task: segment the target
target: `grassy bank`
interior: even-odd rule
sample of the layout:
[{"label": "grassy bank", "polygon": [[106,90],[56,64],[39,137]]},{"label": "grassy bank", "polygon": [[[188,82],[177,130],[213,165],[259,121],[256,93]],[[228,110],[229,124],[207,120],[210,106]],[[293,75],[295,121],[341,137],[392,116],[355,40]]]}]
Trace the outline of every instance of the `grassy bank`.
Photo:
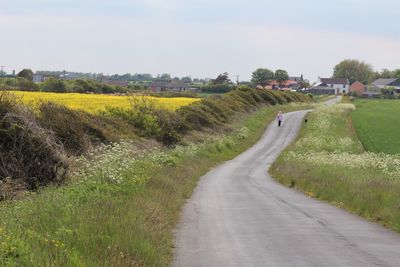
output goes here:
[{"label": "grassy bank", "polygon": [[177,222],[179,212],[184,202],[190,195],[200,176],[219,163],[232,158],[251,146],[258,140],[266,126],[275,116],[278,110],[293,110],[305,107],[293,104],[282,106],[265,106],[257,111],[243,114],[230,123],[232,130],[230,134],[207,138],[203,143],[179,146],[174,149],[161,149],[142,151],[133,150],[134,144],[125,142],[100,147],[85,157],[81,157],[77,163],[80,167],[73,173],[69,184],[62,187],[47,187],[36,193],[32,193],[23,200],[15,202],[2,202],[0,209],[0,265],[5,266],[166,266],[171,262],[173,241],[172,231]]},{"label": "grassy bank", "polygon": [[356,111],[352,113],[352,119],[358,135],[365,149],[372,152],[381,152],[389,154],[400,154],[400,115],[400,101],[396,100],[372,100],[358,99],[353,102],[358,107]]},{"label": "grassy bank", "polygon": [[400,194],[400,156],[378,153],[366,152],[357,137],[351,121],[351,113],[356,107],[351,104],[340,104],[332,107],[320,107],[310,114],[308,122],[302,129],[298,140],[287,149],[271,167],[271,173],[276,179],[284,184],[304,191],[307,195],[331,202],[352,212],[381,223],[400,232],[400,208],[398,201]]},{"label": "grassy bank", "polygon": [[[123,140],[133,140],[140,146],[162,146],[171,147],[178,145],[187,144],[188,136],[196,136],[198,132],[215,134],[229,132],[231,123],[236,117],[250,112],[264,106],[297,102],[310,102],[310,96],[289,92],[270,91],[245,87],[239,87],[234,90],[222,96],[211,97],[197,101],[173,111],[161,108],[147,98],[130,98],[130,107],[107,107],[105,111],[98,114],[93,114],[80,110],[73,110],[65,106],[50,102],[43,102],[33,110],[30,106],[24,105],[18,98],[6,91],[0,91],[0,200],[18,197],[18,192],[26,190],[36,190],[41,187],[50,184],[62,184],[68,176],[70,166],[69,158],[87,154],[89,150],[103,144],[109,144]],[[197,141],[204,141],[201,137]]]}]

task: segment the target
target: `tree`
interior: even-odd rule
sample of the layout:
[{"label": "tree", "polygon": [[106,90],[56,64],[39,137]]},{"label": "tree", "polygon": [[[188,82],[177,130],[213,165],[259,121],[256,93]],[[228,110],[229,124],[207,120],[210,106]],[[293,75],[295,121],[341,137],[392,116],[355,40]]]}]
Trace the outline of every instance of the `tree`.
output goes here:
[{"label": "tree", "polygon": [[171,79],[171,75],[167,73],[163,73],[159,78],[161,80],[166,81],[170,81]]},{"label": "tree", "polygon": [[271,70],[264,68],[259,68],[253,72],[252,75],[252,80],[251,78],[252,83],[256,84],[257,85],[266,85],[268,82],[269,81],[274,79],[274,74]]},{"label": "tree", "polygon": [[341,62],[334,67],[334,71],[333,78],[347,78],[350,82],[351,84],[357,81],[359,81],[366,84],[370,81],[370,77],[374,75],[373,69],[372,66],[361,61],[348,59]]},{"label": "tree", "polygon": [[382,70],[379,74],[379,78],[392,78],[393,76],[393,75],[392,71],[391,71],[387,69],[382,69]]},{"label": "tree", "polygon": [[395,78],[399,79],[400,77],[400,69],[397,69],[393,71],[393,78]]},{"label": "tree", "polygon": [[54,78],[50,78],[44,82],[42,90],[48,92],[66,92],[66,85],[63,80],[56,79]]},{"label": "tree", "polygon": [[279,69],[275,71],[275,75],[274,75],[276,80],[281,83],[288,80],[289,79],[289,75],[288,75],[287,71]]},{"label": "tree", "polygon": [[30,69],[24,69],[18,73],[17,76],[23,78],[24,78],[30,81],[33,81],[33,71]]},{"label": "tree", "polygon": [[231,81],[229,77],[229,75],[226,71],[225,73],[220,74],[216,79],[212,80],[212,84],[227,84],[231,83]]},{"label": "tree", "polygon": [[192,83],[192,80],[190,76],[185,76],[187,77],[182,77],[181,80],[182,81],[186,83]]}]

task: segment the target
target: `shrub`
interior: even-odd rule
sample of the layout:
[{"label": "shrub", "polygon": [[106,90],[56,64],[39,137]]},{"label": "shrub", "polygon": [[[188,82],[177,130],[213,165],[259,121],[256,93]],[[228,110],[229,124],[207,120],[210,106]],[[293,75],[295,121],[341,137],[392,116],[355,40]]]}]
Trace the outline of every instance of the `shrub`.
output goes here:
[{"label": "shrub", "polygon": [[157,109],[154,113],[156,115],[159,127],[159,132],[156,138],[159,141],[168,146],[173,145],[181,141],[182,135],[189,129],[183,122],[177,113],[169,111]]},{"label": "shrub", "polygon": [[199,87],[200,90],[205,93],[227,93],[233,90],[235,87],[234,85],[226,84],[218,84],[214,85],[206,85]]},{"label": "shrub", "polygon": [[274,105],[278,104],[278,101],[272,93],[268,90],[260,89],[255,89],[257,90],[259,95],[264,99],[264,101],[272,105]]},{"label": "shrub", "polygon": [[195,92],[187,91],[180,92],[176,91],[177,92],[166,91],[168,92],[161,92],[157,93],[153,92],[146,92],[148,95],[156,97],[163,97],[171,98],[182,97],[193,98],[197,98],[198,96]]},{"label": "shrub", "polygon": [[39,89],[38,85],[31,81],[27,80],[23,78],[19,78],[17,84],[18,89],[22,91],[38,91]]},{"label": "shrub", "polygon": [[94,85],[91,81],[79,79],[74,81],[73,80],[72,87],[73,88],[71,88],[73,92],[85,93],[92,92],[98,92],[97,87],[96,89]]},{"label": "shrub", "polygon": [[61,92],[66,92],[66,85],[64,82],[64,81],[52,78],[50,78],[43,83],[42,87],[42,91],[49,92],[58,92],[63,93]]},{"label": "shrub", "polygon": [[206,127],[213,127],[221,124],[218,121],[205,111],[201,108],[201,105],[197,104],[192,104],[188,106],[185,106],[181,108],[177,111],[182,120],[184,125],[190,130],[200,130]]},{"label": "shrub", "polygon": [[13,96],[5,92],[0,92],[0,180],[11,179],[24,184],[30,189],[35,189],[39,186],[45,185],[49,183],[61,183],[65,176],[68,165],[65,159],[62,147],[56,140],[50,132],[42,128],[37,122],[33,113],[21,106]]},{"label": "shrub", "polygon": [[269,92],[274,96],[277,101],[278,104],[285,104],[287,103],[287,99],[283,96],[282,91],[278,91],[270,90]]},{"label": "shrub", "polygon": [[105,113],[107,116],[118,117],[128,122],[134,126],[135,131],[138,135],[143,137],[154,138],[166,145],[172,145],[179,142],[181,139],[181,134],[188,129],[178,114],[167,110],[163,110],[156,108],[155,103],[146,97],[141,98],[133,97],[131,99],[132,108],[127,110],[127,109],[108,107]]},{"label": "shrub", "polygon": [[129,134],[129,131],[133,131],[133,127],[115,119],[111,119],[98,115],[94,115],[81,111],[72,110],[64,106],[49,102],[41,104],[39,108],[40,113],[38,119],[42,126],[52,131],[55,135],[63,144],[67,152],[74,155],[78,155],[84,153],[90,149],[94,144],[114,142],[119,140],[124,134],[133,138],[133,133]]}]

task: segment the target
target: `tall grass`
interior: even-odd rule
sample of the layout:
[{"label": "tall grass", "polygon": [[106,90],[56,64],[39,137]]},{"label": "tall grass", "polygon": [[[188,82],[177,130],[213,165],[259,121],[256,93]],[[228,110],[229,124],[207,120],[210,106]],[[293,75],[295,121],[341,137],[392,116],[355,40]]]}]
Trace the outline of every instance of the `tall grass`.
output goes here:
[{"label": "tall grass", "polygon": [[284,184],[302,190],[311,196],[332,202],[336,205],[347,209],[366,218],[377,221],[400,232],[400,207],[397,202],[400,197],[400,156],[380,153],[365,152],[354,130],[350,115],[356,108],[351,104],[340,104],[332,107],[322,107],[317,109],[309,116],[307,125],[305,124],[297,141],[287,149],[271,167],[271,172],[276,179]]},{"label": "tall grass", "polygon": [[212,167],[239,154],[256,142],[269,122],[273,120],[278,110],[291,110],[305,108],[299,105],[265,107],[256,112],[244,115],[230,124],[233,129],[232,134],[219,136],[209,136],[204,142],[170,149],[137,150],[132,142],[117,143],[100,147],[87,156],[80,158],[77,163],[80,167],[73,172],[71,183],[60,188],[48,187],[37,193],[33,193],[23,201],[3,203],[0,209],[0,265],[5,266],[168,266],[172,257],[173,236],[172,231],[176,224],[179,212],[186,198],[190,197],[199,177]]}]

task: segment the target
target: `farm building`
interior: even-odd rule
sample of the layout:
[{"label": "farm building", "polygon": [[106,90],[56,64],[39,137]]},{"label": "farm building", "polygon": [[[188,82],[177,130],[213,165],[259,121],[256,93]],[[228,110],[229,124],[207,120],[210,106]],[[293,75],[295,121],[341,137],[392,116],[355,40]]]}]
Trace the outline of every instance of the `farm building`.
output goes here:
[{"label": "farm building", "polygon": [[187,84],[179,80],[175,79],[174,79],[170,81],[157,81],[152,83],[149,87],[153,92],[172,91],[186,91],[189,87]]},{"label": "farm building", "polygon": [[321,83],[321,82],[312,86],[308,91],[310,93],[316,95],[335,95],[336,92],[334,88],[333,88],[329,85],[325,83]]},{"label": "farm building", "polygon": [[52,78],[57,79],[60,77],[53,75],[47,75],[37,74],[33,74],[33,80],[31,80],[35,83],[39,83],[44,82]]},{"label": "farm building", "polygon": [[323,94],[332,95],[339,95],[343,93],[348,93],[350,84],[348,79],[326,78],[319,78],[319,82],[318,82],[312,86],[309,90],[310,93],[319,95]]},{"label": "farm building", "polygon": [[391,87],[395,89],[396,93],[400,94],[400,78],[396,79],[394,78],[390,78],[386,79],[383,78],[379,79],[378,79],[372,83],[373,86],[377,88],[382,89],[386,88]]},{"label": "farm building", "polygon": [[349,89],[349,93],[353,95],[359,96],[360,97],[365,93],[367,88],[366,87],[364,84],[358,81],[357,81],[351,85]]}]

